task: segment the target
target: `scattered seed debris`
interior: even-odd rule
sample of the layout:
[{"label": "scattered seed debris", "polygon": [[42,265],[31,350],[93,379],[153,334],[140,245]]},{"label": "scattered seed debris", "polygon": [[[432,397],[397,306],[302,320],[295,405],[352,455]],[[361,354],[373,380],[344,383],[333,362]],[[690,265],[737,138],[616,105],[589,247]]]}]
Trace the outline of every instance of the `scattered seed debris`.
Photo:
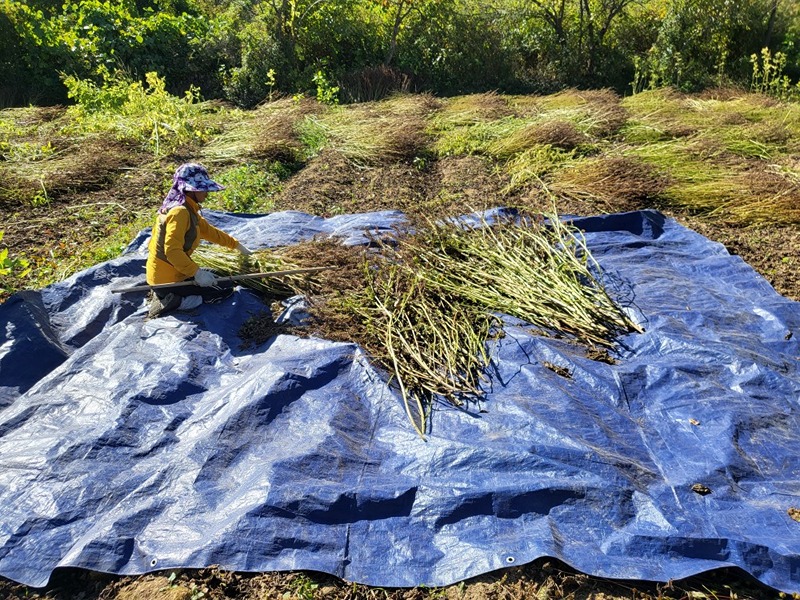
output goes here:
[{"label": "scattered seed debris", "polygon": [[704,496],[709,494],[713,491],[705,485],[699,483],[695,483],[691,488],[694,492]]},{"label": "scattered seed debris", "polygon": [[588,359],[613,365],[613,364],[617,364],[617,360],[610,355],[607,350],[598,348],[592,348],[587,351],[586,355]]},{"label": "scattered seed debris", "polygon": [[572,377],[572,373],[568,368],[559,366],[547,361],[543,361],[543,366],[549,369],[559,375],[566,378],[571,379]]},{"label": "scattered seed debris", "polygon": [[800,522],[800,509],[799,509],[795,507],[790,507],[787,512],[792,519],[796,521]]}]

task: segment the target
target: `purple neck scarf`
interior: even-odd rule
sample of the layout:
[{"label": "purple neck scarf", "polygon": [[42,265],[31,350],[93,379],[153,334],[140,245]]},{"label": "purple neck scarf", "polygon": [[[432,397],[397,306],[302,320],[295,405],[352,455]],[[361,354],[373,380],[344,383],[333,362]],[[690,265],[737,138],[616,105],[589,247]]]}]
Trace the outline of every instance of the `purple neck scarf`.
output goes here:
[{"label": "purple neck scarf", "polygon": [[174,177],[172,186],[164,201],[159,209],[159,214],[167,214],[172,208],[184,205],[186,201],[185,191],[186,183],[177,172]]}]

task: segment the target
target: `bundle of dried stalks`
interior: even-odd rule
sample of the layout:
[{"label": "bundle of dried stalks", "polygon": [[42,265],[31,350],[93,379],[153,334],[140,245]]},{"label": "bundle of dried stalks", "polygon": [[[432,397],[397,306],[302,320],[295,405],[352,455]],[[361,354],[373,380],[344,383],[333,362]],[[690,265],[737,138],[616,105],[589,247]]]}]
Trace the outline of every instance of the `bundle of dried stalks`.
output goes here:
[{"label": "bundle of dried stalks", "polygon": [[81,139],[72,141],[60,140],[64,147],[36,159],[8,161],[0,166],[0,175],[7,189],[7,198],[37,204],[37,199],[45,203],[55,200],[68,193],[93,191],[106,188],[129,168],[142,162],[141,153],[130,143],[115,140],[99,134],[91,134]]},{"label": "bundle of dried stalks", "polygon": [[448,130],[456,127],[472,125],[478,123],[498,120],[512,115],[513,111],[505,97],[493,92],[461,96],[446,100],[439,111],[433,116],[432,121],[435,128],[441,130]]},{"label": "bundle of dried stalks", "polygon": [[534,122],[512,131],[506,136],[501,137],[488,144],[487,151],[489,155],[502,159],[508,159],[538,146],[549,146],[567,150],[571,150],[591,140],[586,135],[579,131],[577,127],[571,122],[559,120]]},{"label": "bundle of dried stalks", "polygon": [[254,139],[252,149],[252,153],[255,158],[267,160],[276,160],[286,163],[297,162],[302,156],[302,144],[298,138],[296,130],[297,124],[308,115],[323,114],[327,108],[315,100],[304,98],[298,101],[284,99],[263,106],[258,109],[254,116],[252,135]]},{"label": "bundle of dried stalks", "polygon": [[315,131],[326,140],[325,146],[339,152],[357,165],[366,166],[405,161],[410,161],[424,150],[430,140],[425,131],[427,113],[431,110],[432,101],[429,96],[396,95],[384,101],[335,108],[324,114],[308,117],[303,125],[308,130]]},{"label": "bundle of dried stalks", "polygon": [[581,93],[587,102],[587,110],[598,115],[594,125],[586,132],[600,138],[608,138],[615,135],[627,121],[629,117],[628,113],[621,104],[621,99],[614,91],[606,89],[583,92]]},{"label": "bundle of dried stalks", "polygon": [[612,300],[598,280],[598,269],[578,231],[551,215],[547,225],[536,219],[512,220],[470,226],[462,222],[436,223],[428,221],[427,227],[411,235],[402,233],[380,243],[380,249],[365,272],[368,283],[365,293],[352,298],[348,307],[362,321],[371,341],[367,348],[393,376],[404,398],[409,417],[421,436],[425,427],[424,417],[434,396],[443,396],[457,404],[463,396],[481,395],[480,382],[489,360],[485,343],[500,323],[494,315],[499,312],[526,320],[543,334],[565,335],[590,347],[611,347],[619,333],[640,330]]},{"label": "bundle of dried stalks", "polygon": [[[238,252],[221,247],[204,244],[197,248],[193,255],[193,259],[201,266],[212,270],[220,276],[225,276],[299,269],[303,267],[289,260],[274,250],[259,250],[248,256],[243,256]],[[313,287],[307,274],[291,274],[278,277],[239,280],[240,284],[273,298],[285,298]]]},{"label": "bundle of dried stalks", "polygon": [[653,167],[635,158],[608,156],[574,161],[552,173],[549,179],[550,190],[558,195],[579,198],[590,198],[599,200],[610,207],[623,208],[634,210],[647,207],[663,193],[669,182],[668,178],[661,174]]},{"label": "bundle of dried stalks", "polygon": [[610,90],[588,91],[569,89],[555,94],[544,96],[511,96],[509,100],[517,115],[524,117],[534,116],[541,121],[561,120],[574,123],[581,132],[596,138],[607,138],[617,133],[627,120],[628,115],[618,95]]},{"label": "bundle of dried stalks", "polygon": [[549,145],[567,150],[571,150],[589,141],[589,138],[572,123],[567,121],[554,120],[538,124],[532,128],[531,135],[531,139],[536,143]]},{"label": "bundle of dried stalks", "polygon": [[273,102],[265,103],[253,111],[233,113],[236,117],[228,130],[215,137],[204,149],[201,157],[204,163],[226,165],[252,160],[275,160],[290,164],[303,160],[304,147],[297,134],[297,126],[309,115],[319,114],[327,110],[326,106],[312,99],[302,99],[298,101],[288,98],[283,98]]},{"label": "bundle of dried stalks", "polygon": [[774,165],[765,165],[760,161],[752,161],[748,169],[743,171],[739,177],[743,185],[748,189],[747,193],[723,203],[709,211],[709,215],[735,223],[754,224],[770,223],[775,224],[800,224],[800,179]]}]

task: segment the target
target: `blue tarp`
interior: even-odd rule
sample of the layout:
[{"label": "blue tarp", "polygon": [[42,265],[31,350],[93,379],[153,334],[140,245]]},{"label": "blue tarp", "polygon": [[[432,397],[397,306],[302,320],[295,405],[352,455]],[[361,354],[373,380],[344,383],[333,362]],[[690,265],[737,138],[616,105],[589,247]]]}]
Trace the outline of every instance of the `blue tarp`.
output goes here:
[{"label": "blue tarp", "polygon": [[[614,365],[591,360],[567,341],[536,336],[525,323],[507,317],[504,336],[490,345],[493,362],[485,400],[462,409],[437,403],[425,442],[410,427],[400,398],[357,345],[284,335],[247,349],[236,335],[242,322],[265,307],[245,288],[223,303],[147,321],[144,293],[113,294],[110,289],[142,282],[146,231],[122,255],[42,290],[19,293],[0,305],[0,575],[32,586],[43,586],[54,568],[66,566],[123,574],[214,565],[237,571],[315,570],[376,586],[445,585],[506,566],[553,556],[588,574],[613,578],[666,581],[721,567],[738,566],[769,586],[800,593],[800,525],[788,512],[800,504],[800,305],[779,295],[740,258],[655,211],[577,219],[591,251],[645,333],[623,336]],[[396,211],[321,219],[294,211],[257,216],[210,213],[208,219],[254,248],[289,244],[321,235],[344,236],[348,243],[366,243],[365,230],[390,229],[404,218]],[[545,367],[546,362],[570,369],[570,378]],[[693,492],[694,483],[708,487],[710,494]]]}]

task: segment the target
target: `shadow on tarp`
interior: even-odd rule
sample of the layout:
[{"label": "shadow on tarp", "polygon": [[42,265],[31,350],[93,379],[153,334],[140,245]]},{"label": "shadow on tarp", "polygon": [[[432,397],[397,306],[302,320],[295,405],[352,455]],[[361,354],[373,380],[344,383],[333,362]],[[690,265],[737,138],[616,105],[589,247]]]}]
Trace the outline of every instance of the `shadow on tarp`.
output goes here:
[{"label": "shadow on tarp", "polygon": [[[791,517],[800,505],[800,305],[780,296],[739,257],[654,211],[575,219],[606,276],[629,295],[629,313],[646,331],[621,338],[614,364],[589,360],[575,345],[534,335],[524,321],[506,318],[505,336],[490,345],[493,362],[486,397],[465,411],[437,402],[426,442],[412,432],[399,397],[356,345],[284,335],[247,350],[236,334],[244,320],[266,308],[244,288],[224,303],[147,321],[144,293],[119,295],[110,290],[142,281],[147,233],[143,232],[121,256],[39,291],[21,292],[0,305],[0,576],[41,587],[56,567],[72,567],[122,574],[214,565],[233,571],[315,570],[377,587],[442,586],[503,567],[551,555],[587,574],[619,579],[665,581],[727,567],[739,567],[763,583],[785,592],[800,592],[800,524]],[[352,244],[367,243],[366,231],[389,231],[404,218],[397,211],[325,218],[289,212],[266,215],[207,214],[207,218],[253,248],[290,244],[320,236],[337,236]],[[566,368],[567,377],[544,365]]]}]

